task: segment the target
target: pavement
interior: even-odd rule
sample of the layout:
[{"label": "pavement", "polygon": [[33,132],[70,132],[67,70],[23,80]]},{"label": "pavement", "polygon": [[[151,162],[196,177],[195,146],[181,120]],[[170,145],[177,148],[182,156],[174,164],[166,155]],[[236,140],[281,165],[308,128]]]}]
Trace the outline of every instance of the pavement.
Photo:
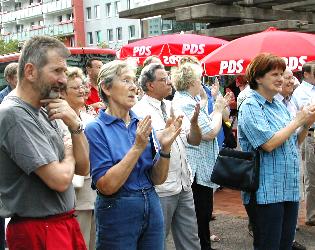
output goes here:
[{"label": "pavement", "polygon": [[[212,243],[212,247],[218,250],[253,250],[252,243],[253,238],[249,234],[247,230],[247,216],[240,197],[240,192],[224,188],[225,189],[215,192],[214,197],[214,214],[217,218],[215,220],[210,222],[211,233],[217,235],[221,240],[215,243]],[[305,220],[305,205],[302,201],[299,216],[299,229],[296,234],[296,240],[306,246],[308,250],[315,250],[315,227],[311,227],[304,224]],[[167,242],[167,250],[176,250],[170,233]]]}]

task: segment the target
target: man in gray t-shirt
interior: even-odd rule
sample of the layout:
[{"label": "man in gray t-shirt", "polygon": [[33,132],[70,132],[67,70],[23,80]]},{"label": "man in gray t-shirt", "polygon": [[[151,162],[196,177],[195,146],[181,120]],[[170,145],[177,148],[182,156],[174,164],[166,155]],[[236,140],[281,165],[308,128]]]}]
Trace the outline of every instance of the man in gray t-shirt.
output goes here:
[{"label": "man in gray t-shirt", "polygon": [[[22,246],[26,249],[86,249],[78,224],[73,215],[74,201],[74,189],[72,185],[73,174],[87,175],[89,171],[88,146],[86,139],[82,131],[82,124],[79,118],[66,101],[59,98],[66,86],[66,58],[69,54],[68,49],[56,39],[48,37],[33,37],[26,43],[20,56],[18,72],[18,83],[15,91],[8,96],[0,106],[0,210],[0,217],[11,217],[7,230],[7,241],[9,249],[18,249]],[[61,119],[67,126],[71,134],[72,143],[65,141],[55,119]]]}]

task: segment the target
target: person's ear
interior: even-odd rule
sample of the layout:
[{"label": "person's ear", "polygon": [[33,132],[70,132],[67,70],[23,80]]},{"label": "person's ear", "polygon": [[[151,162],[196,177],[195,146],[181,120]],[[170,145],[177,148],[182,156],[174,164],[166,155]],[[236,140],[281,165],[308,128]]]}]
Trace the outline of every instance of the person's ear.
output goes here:
[{"label": "person's ear", "polygon": [[105,95],[109,97],[111,96],[111,90],[110,92],[111,87],[107,86],[103,83],[101,84],[101,88]]},{"label": "person's ear", "polygon": [[154,89],[154,83],[152,82],[147,82],[146,85],[148,90],[152,92]]},{"label": "person's ear", "polygon": [[31,63],[27,63],[24,68],[24,78],[32,82],[36,81],[38,77],[38,71],[36,67]]}]

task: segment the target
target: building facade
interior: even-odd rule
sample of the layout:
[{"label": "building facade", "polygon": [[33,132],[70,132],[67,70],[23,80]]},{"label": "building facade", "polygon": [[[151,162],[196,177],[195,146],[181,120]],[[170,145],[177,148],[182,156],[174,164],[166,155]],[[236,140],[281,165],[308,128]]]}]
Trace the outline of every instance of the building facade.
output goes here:
[{"label": "building facade", "polygon": [[133,1],[109,0],[85,0],[84,3],[85,36],[86,38],[87,46],[94,46],[99,45],[108,47],[114,49],[118,50],[123,44],[127,44],[129,41],[140,38],[140,21],[137,19],[125,19],[119,18],[118,14],[120,10],[128,8],[133,7],[134,3]]},{"label": "building facade", "polygon": [[[162,13],[158,13],[157,15],[148,15],[144,17],[141,17],[140,21],[141,31],[141,38],[145,38],[164,34],[177,33],[184,31],[199,30],[206,27],[206,24],[196,22],[192,22],[178,23],[173,17],[169,18],[166,16],[162,15]],[[121,0],[123,4],[124,8],[121,8],[121,11],[125,11],[142,8],[144,7],[151,8],[152,5],[157,4],[162,4],[166,3],[166,9],[167,7],[167,0],[133,0],[133,2],[130,0]]]},{"label": "building facade", "polygon": [[13,40],[24,41],[35,35],[47,35],[57,37],[63,41],[68,46],[78,46],[82,47],[86,45],[84,33],[83,4],[83,0],[0,0],[0,7],[1,35],[3,40],[7,42]]},{"label": "building facade", "polygon": [[[259,32],[265,30],[269,27],[273,27],[284,30],[292,30],[300,32],[304,32],[315,33],[315,0],[300,1],[292,0],[193,0],[157,0],[151,1],[150,5],[146,4],[149,0],[134,0],[138,3],[132,8],[121,10],[119,14],[120,18],[132,18],[144,20],[161,15],[162,20],[171,20],[173,27],[178,25],[177,30],[182,24],[189,23],[194,24],[192,32],[222,38],[227,40],[231,40],[242,36]],[[187,27],[184,24],[182,31]],[[201,25],[195,26],[196,23]],[[130,0],[123,0],[128,2]]]}]

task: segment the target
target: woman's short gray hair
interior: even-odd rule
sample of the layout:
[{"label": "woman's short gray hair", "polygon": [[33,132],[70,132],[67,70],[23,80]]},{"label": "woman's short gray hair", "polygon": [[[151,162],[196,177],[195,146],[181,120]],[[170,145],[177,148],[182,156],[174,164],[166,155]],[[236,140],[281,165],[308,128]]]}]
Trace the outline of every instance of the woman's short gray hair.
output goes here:
[{"label": "woman's short gray hair", "polygon": [[77,78],[77,77],[81,79],[83,83],[85,77],[83,72],[82,69],[81,69],[77,67],[67,67],[67,69],[66,73],[67,79],[68,81],[73,79]]},{"label": "woman's short gray hair", "polygon": [[104,87],[109,88],[111,87],[113,83],[113,79],[120,76],[125,69],[130,69],[134,71],[137,70],[131,65],[127,63],[129,62],[119,60],[115,60],[108,63],[104,64],[101,68],[97,79],[99,96],[104,103],[108,105],[108,99],[106,95],[102,90],[102,86],[106,86]]},{"label": "woman's short gray hair", "polygon": [[139,84],[144,92],[147,92],[148,88],[147,87],[147,83],[155,81],[156,76],[155,75],[156,70],[161,69],[165,69],[163,65],[158,63],[151,63],[143,68],[140,75],[139,80]]},{"label": "woman's short gray hair", "polygon": [[179,67],[171,71],[171,77],[175,86],[176,90],[180,91],[187,90],[196,80],[201,78],[203,70],[201,66],[197,64],[186,62]]}]

